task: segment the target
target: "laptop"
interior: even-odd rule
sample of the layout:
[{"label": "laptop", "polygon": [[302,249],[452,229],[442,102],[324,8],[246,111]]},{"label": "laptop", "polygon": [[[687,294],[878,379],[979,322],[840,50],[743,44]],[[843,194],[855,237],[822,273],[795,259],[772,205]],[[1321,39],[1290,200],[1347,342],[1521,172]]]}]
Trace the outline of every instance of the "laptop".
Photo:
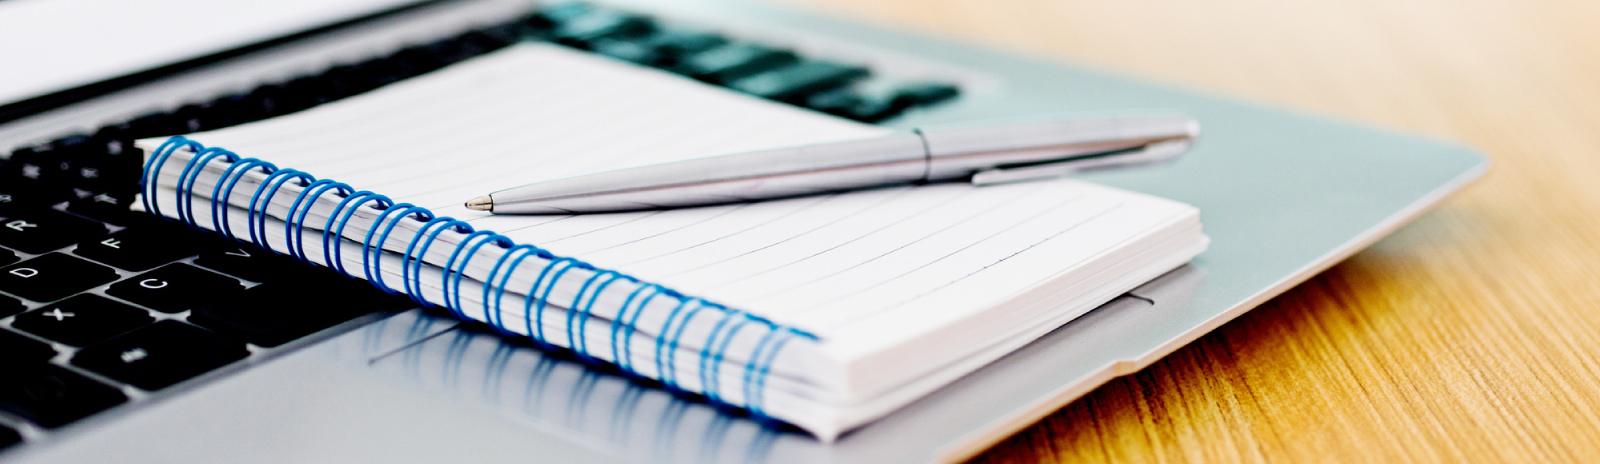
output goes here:
[{"label": "laptop", "polygon": [[[536,460],[540,462],[948,462],[969,457],[1117,376],[1132,373],[1385,236],[1482,174],[1487,162],[1467,148],[1172,88],[1108,73],[762,5],[718,0],[618,1],[531,6],[519,1],[464,0],[415,4],[371,4],[365,10],[308,15],[299,30],[273,29],[281,37],[148,65],[152,72],[111,70],[97,82],[29,95],[0,106],[0,150],[0,274],[27,266],[61,270],[42,301],[20,298],[0,282],[0,393],[0,462],[404,462]],[[516,342],[302,265],[127,211],[139,166],[127,140],[223,127],[314,107],[496,50],[519,40],[544,40],[845,118],[894,127],[1012,118],[1154,109],[1180,111],[1201,120],[1206,133],[1182,162],[1157,168],[1089,173],[1083,179],[1182,201],[1200,208],[1212,246],[1195,261],[1115,300],[894,413],[828,443],[630,379],[606,368]],[[283,295],[296,309],[244,320],[202,310],[226,294],[150,292],[151,280],[197,288],[264,285],[285,279],[317,288],[315,295]],[[753,88],[745,79],[812,62],[843,63],[850,71]],[[242,330],[273,332],[271,345],[241,344],[229,335]],[[107,365],[126,357],[161,361],[132,374]],[[94,276],[70,271],[83,263],[112,268],[116,275]],[[242,346],[248,353],[241,361],[213,355]],[[129,342],[142,339],[162,349],[126,350]]]}]

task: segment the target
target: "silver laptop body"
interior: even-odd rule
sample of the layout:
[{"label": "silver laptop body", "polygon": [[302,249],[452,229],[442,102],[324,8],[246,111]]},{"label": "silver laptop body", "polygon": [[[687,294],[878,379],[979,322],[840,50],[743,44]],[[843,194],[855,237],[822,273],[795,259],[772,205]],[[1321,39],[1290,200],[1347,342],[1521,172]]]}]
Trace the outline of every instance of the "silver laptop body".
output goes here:
[{"label": "silver laptop body", "polygon": [[[959,81],[964,93],[955,102],[890,120],[890,127],[1031,116],[1173,109],[1200,119],[1205,135],[1181,161],[1160,167],[1086,174],[1085,179],[1187,202],[1199,208],[1212,247],[1193,262],[1110,303],[923,399],[826,445],[794,430],[768,425],[682,398],[580,362],[539,351],[416,309],[387,318],[367,317],[58,430],[25,429],[28,443],[0,454],[0,462],[134,462],[167,463],[262,462],[620,462],[911,463],[958,460],[969,457],[1117,376],[1132,373],[1380,239],[1482,174],[1488,164],[1468,148],[1203,94],[1080,67],[761,5],[709,0],[601,2],[837,60],[871,63],[874,71]],[[236,84],[240,79],[323,62],[399,36],[425,37],[525,8],[521,2],[480,0],[424,9],[269,50],[0,126],[0,146],[94,123],[86,118],[117,114]]]}]

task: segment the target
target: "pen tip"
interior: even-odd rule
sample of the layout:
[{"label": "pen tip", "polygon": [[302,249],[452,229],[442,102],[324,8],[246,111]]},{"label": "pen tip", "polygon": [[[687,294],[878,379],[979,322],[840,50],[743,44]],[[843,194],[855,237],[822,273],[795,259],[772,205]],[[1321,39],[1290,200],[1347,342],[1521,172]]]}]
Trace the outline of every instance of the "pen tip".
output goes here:
[{"label": "pen tip", "polygon": [[469,200],[465,203],[465,207],[472,210],[485,211],[492,211],[493,207],[493,200],[491,196],[481,196]]}]

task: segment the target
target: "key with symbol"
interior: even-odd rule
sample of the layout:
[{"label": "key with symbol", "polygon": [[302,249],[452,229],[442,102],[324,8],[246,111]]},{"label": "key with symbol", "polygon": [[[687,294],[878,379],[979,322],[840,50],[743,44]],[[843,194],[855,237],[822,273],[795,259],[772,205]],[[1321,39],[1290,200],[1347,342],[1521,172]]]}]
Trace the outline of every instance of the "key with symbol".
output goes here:
[{"label": "key with symbol", "polygon": [[174,263],[117,283],[107,289],[106,294],[167,313],[177,313],[242,291],[243,287],[237,280],[183,263]]},{"label": "key with symbol", "polygon": [[228,246],[219,246],[213,251],[200,254],[195,260],[195,264],[216,271],[254,282],[266,282],[300,274],[306,269],[305,265],[283,256],[274,254],[257,247],[241,244],[232,244]]},{"label": "key with symbol", "polygon": [[115,280],[118,276],[113,269],[60,253],[50,253],[0,269],[0,290],[34,301],[53,301]]},{"label": "key with symbol", "polygon": [[207,239],[191,231],[172,226],[160,225],[144,225],[123,230],[106,237],[94,239],[80,243],[73,253],[83,257],[129,271],[141,272],[178,259],[196,254]]},{"label": "key with symbol", "polygon": [[0,409],[47,428],[54,428],[127,401],[126,396],[116,389],[90,379],[61,367],[44,363],[5,366],[6,374],[0,377]]},{"label": "key with symbol", "polygon": [[13,328],[69,345],[82,346],[93,344],[153,322],[154,318],[148,312],[94,294],[82,294],[20,315],[12,322]]},{"label": "key with symbol", "polygon": [[99,223],[54,210],[42,209],[14,215],[0,221],[0,244],[27,253],[43,253],[58,249],[74,243],[105,234],[108,230]]},{"label": "key with symbol", "polygon": [[81,350],[71,359],[73,364],[145,390],[155,390],[166,387],[244,358],[249,354],[244,344],[230,340],[207,330],[173,320],[165,320]]},{"label": "key with symbol", "polygon": [[135,195],[131,193],[115,193],[107,192],[72,201],[67,207],[67,211],[94,219],[118,225],[128,225],[137,218],[154,217],[147,213],[130,211],[129,207],[133,202]]}]

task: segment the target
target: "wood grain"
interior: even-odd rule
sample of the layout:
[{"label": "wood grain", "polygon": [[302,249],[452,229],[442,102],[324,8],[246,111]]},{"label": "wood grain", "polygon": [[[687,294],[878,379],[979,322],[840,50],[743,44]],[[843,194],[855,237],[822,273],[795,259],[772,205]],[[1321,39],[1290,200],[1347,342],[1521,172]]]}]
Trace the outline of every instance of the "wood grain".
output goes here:
[{"label": "wood grain", "polygon": [[1542,462],[1595,460],[1600,454],[1600,260],[1600,1],[1385,0],[1238,0],[1218,2],[1159,0],[781,0],[796,6],[1049,56],[1249,99],[1467,143],[1485,151],[1495,164],[1486,179],[1393,236],[1135,375],[1113,381],[977,458],[981,462],[1147,461],[1151,462],[1420,461]]}]

